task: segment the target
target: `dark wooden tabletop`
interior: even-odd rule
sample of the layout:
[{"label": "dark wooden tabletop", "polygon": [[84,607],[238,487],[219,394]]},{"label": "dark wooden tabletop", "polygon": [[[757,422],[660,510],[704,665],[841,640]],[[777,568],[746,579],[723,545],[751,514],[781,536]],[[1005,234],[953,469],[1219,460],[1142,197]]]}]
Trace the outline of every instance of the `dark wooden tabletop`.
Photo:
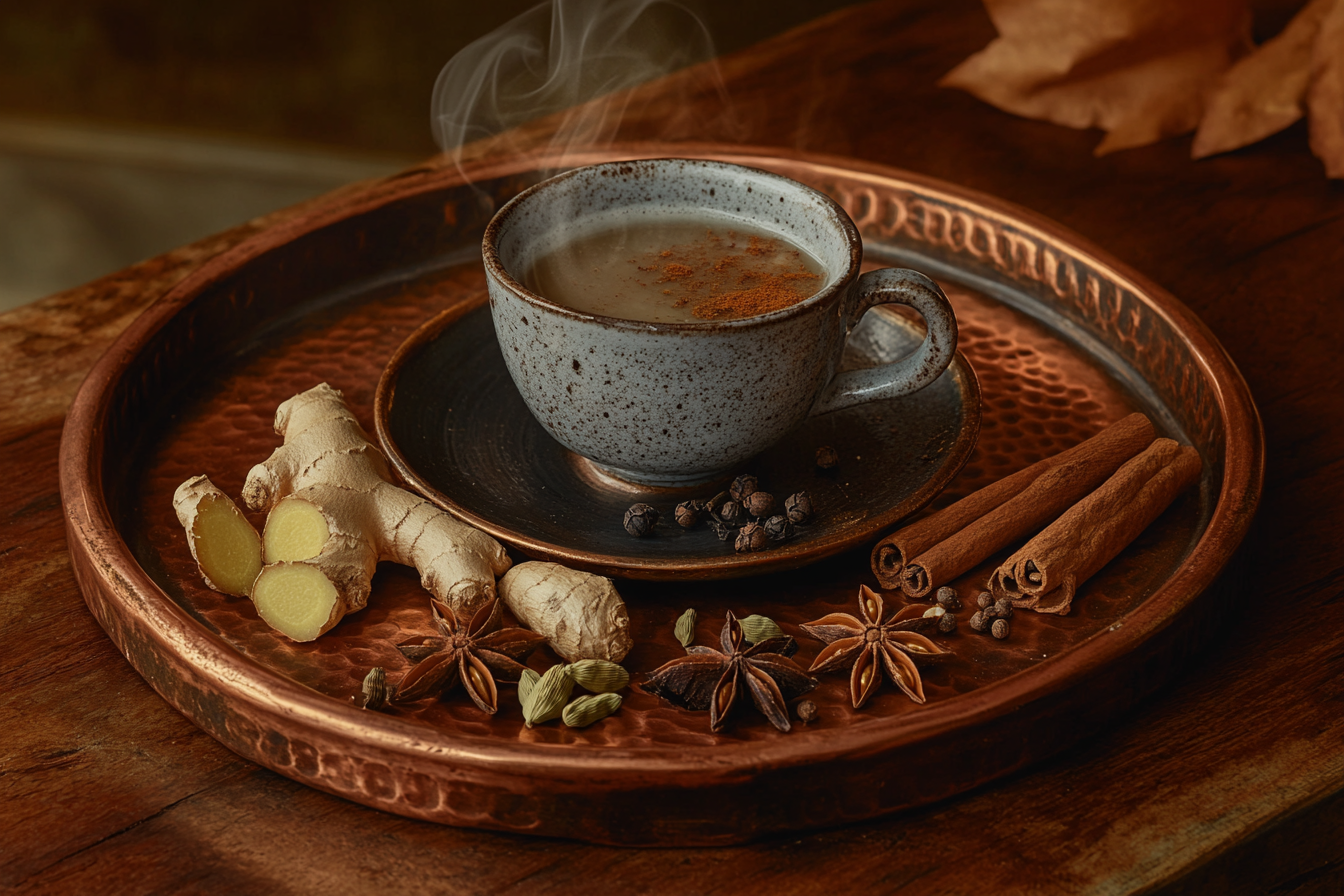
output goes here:
[{"label": "dark wooden tabletop", "polygon": [[[1222,631],[1178,679],[1118,723],[1048,763],[947,802],[871,823],[728,848],[627,850],[437,826],[377,812],[302,786],[235,756],[176,713],[137,675],[86,611],[69,565],[57,479],[57,455],[65,409],[90,365],[140,311],[202,261],[295,211],[289,210],[0,316],[0,709],[0,887],[23,893],[593,892],[1212,893],[1337,893],[1344,889],[1344,427],[1344,184],[1327,182],[1301,124],[1240,153],[1192,163],[1188,137],[1097,159],[1090,153],[1100,135],[1015,118],[934,82],[995,34],[974,0],[896,0],[851,8],[722,60],[741,141],[843,155],[935,176],[1025,205],[1072,228],[1169,289],[1207,321],[1248,380],[1263,418],[1269,456],[1258,524],[1240,551],[1243,593],[1228,589]],[[655,102],[635,109],[624,135],[653,138],[665,117]]]}]

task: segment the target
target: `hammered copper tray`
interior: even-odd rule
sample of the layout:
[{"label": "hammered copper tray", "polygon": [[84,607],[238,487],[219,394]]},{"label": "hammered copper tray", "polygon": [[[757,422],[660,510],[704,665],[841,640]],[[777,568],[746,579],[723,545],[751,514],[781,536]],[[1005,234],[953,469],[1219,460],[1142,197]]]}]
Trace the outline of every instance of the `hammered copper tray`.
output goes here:
[{"label": "hammered copper tray", "polygon": [[[1004,643],[963,630],[945,640],[955,656],[924,671],[928,704],[918,707],[889,687],[856,713],[848,704],[847,675],[827,675],[813,694],[821,718],[786,735],[749,713],[721,736],[709,733],[707,719],[633,691],[618,714],[582,731],[550,724],[527,730],[510,690],[493,719],[459,697],[386,715],[357,710],[349,702],[370,666],[385,665],[394,681],[406,666],[391,644],[430,623],[415,573],[397,566],[380,569],[370,606],[312,644],[290,644],[260,623],[248,602],[204,589],[169,505],[174,486],[204,471],[228,493],[238,494],[248,468],[275,447],[271,417],[278,401],[323,379],[343,390],[369,428],[375,384],[391,352],[423,321],[482,288],[477,243],[490,211],[556,163],[510,159],[476,167],[471,188],[452,170],[416,170],[258,235],[202,266],[132,324],[94,369],[73,404],[62,442],[61,481],[74,568],[93,614],[141,674],[176,708],[237,753],[303,783],[388,811],[440,822],[632,845],[732,843],[778,831],[859,820],[949,796],[1040,760],[1090,734],[1170,677],[1204,636],[1218,590],[1210,588],[1246,532],[1260,493],[1263,439],[1246,385],[1205,327],[1172,297],[1063,229],[1021,209],[916,175],[840,160],[711,147],[644,147],[569,156],[569,164],[672,154],[704,156],[773,169],[837,197],[860,225],[873,263],[916,266],[944,282],[961,321],[961,346],[981,380],[984,414],[978,447],[942,502],[1079,440],[1134,408],[1148,412],[1162,432],[1198,446],[1205,463],[1203,480],[1085,588],[1067,618],[1019,613]],[[625,663],[637,676],[682,653],[672,623],[688,605],[699,610],[698,643],[713,643],[725,611],[768,614],[799,636],[798,624],[836,610],[852,611],[859,583],[872,582],[862,547],[798,571],[712,584],[622,582],[637,644]],[[968,599],[986,576],[988,564],[956,584]],[[804,666],[820,645],[800,636]]]}]

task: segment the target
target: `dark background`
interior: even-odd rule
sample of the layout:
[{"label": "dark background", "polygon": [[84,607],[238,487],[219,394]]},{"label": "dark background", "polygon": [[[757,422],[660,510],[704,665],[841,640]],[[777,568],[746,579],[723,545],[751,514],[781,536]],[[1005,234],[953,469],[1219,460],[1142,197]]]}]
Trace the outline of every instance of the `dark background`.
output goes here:
[{"label": "dark background", "polygon": [[[351,182],[391,174],[438,151],[430,132],[430,99],[439,70],[459,49],[532,7],[530,0],[371,2],[367,0],[211,0],[0,0],[0,210],[0,311],[32,301]],[[846,5],[845,0],[687,0],[708,28],[719,52],[731,52]]]},{"label": "dark background", "polygon": [[[172,129],[200,135],[220,134],[416,157],[436,151],[428,126],[430,95],[439,69],[458,49],[535,5],[527,0],[369,2],[365,0],[307,0],[212,2],[60,0],[24,4],[7,0],[0,14],[0,114]],[[730,52],[844,6],[847,0],[738,0],[732,3],[686,0],[708,28],[720,52]]]}]

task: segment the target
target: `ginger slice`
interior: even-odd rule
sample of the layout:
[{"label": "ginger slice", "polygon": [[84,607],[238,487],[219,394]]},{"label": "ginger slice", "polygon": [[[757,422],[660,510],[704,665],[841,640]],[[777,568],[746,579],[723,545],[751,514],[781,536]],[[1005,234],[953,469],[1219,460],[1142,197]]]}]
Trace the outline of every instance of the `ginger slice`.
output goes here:
[{"label": "ginger slice", "polygon": [[187,532],[189,549],[207,586],[222,593],[247,597],[262,568],[261,541],[255,529],[230,498],[217,488],[207,477],[202,475],[186,480],[175,492],[173,504],[179,521]]},{"label": "ginger slice", "polygon": [[320,508],[301,498],[290,496],[278,502],[268,516],[262,538],[264,560],[267,564],[282,561],[294,561],[310,559],[320,554],[330,537],[330,528]]},{"label": "ginger slice", "polygon": [[293,640],[301,642],[312,641],[339,621],[344,612],[338,590],[317,566],[301,562],[283,561],[266,565],[256,580],[252,592],[252,599],[261,618],[270,626]]},{"label": "ginger slice", "polygon": [[[304,618],[305,625],[271,624],[294,640],[311,640],[335,625],[347,613],[361,609],[367,604],[372,576],[380,559],[417,567],[424,587],[466,619],[495,596],[495,581],[512,563],[497,540],[461,522],[424,499],[394,485],[385,457],[368,439],[339,391],[323,383],[280,404],[274,426],[285,442],[266,461],[250,470],[242,495],[249,509],[271,511],[266,528],[267,556],[318,569],[334,588],[337,598],[322,622],[311,630],[305,623],[310,617],[296,607],[307,599],[313,616],[323,615],[325,591],[284,587],[285,619]],[[273,586],[269,564],[253,588],[253,601]],[[299,557],[320,543],[320,550],[306,557]],[[325,524],[326,538],[316,518],[319,514]]]}]

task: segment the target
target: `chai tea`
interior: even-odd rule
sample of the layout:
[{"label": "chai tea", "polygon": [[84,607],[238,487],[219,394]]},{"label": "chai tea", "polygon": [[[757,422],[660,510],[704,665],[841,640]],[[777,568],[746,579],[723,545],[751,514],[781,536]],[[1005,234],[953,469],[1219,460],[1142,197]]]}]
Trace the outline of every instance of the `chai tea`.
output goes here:
[{"label": "chai tea", "polygon": [[597,228],[579,233],[538,257],[523,277],[526,287],[551,301],[586,313],[633,320],[667,323],[698,322],[747,318],[789,307],[817,293],[826,283],[823,266],[807,252],[778,235],[726,219],[664,217],[650,221],[633,220],[618,227]]}]

